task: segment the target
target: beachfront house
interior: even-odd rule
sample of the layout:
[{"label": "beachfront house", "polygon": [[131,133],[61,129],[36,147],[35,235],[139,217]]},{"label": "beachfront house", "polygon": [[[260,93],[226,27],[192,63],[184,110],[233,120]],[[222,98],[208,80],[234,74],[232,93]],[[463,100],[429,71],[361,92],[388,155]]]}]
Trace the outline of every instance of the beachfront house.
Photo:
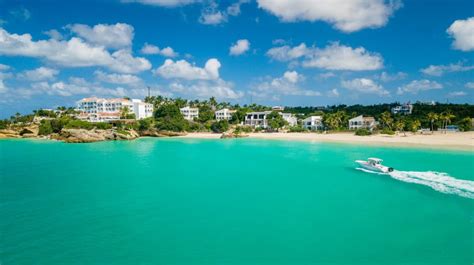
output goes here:
[{"label": "beachfront house", "polygon": [[134,114],[136,119],[141,119],[153,116],[153,104],[145,103],[138,99],[131,100],[126,98],[113,98],[109,99],[93,97],[82,99],[77,102],[77,111],[80,111],[76,118],[93,122],[99,122],[112,121],[121,119],[121,113],[124,108],[128,108],[129,112],[128,114]]},{"label": "beachfront house", "polygon": [[397,114],[408,115],[412,114],[413,109],[413,105],[409,103],[407,103],[405,104],[396,106],[391,109],[391,111],[393,114]]},{"label": "beachfront house", "polygon": [[235,113],[235,110],[232,110],[226,108],[216,111],[215,112],[215,118],[217,121],[224,120],[230,120],[232,117],[233,113]]},{"label": "beachfront house", "polygon": [[185,120],[193,121],[196,117],[197,119],[199,115],[199,109],[197,108],[193,108],[188,106],[179,109]]},{"label": "beachfront house", "polygon": [[[273,111],[264,111],[260,112],[251,112],[246,114],[244,124],[245,125],[253,127],[266,129],[268,126],[267,116]],[[295,126],[297,123],[297,119],[293,114],[289,113],[283,113],[279,112],[279,113],[285,121],[287,121],[290,126]]]},{"label": "beachfront house", "polygon": [[322,116],[311,116],[306,118],[302,121],[304,129],[313,130],[323,130],[324,128]]},{"label": "beachfront house", "polygon": [[362,129],[362,128],[370,130],[370,131],[374,129],[376,126],[377,125],[374,117],[364,117],[363,115],[359,115],[361,116],[358,116],[349,120],[349,129],[352,130]]}]

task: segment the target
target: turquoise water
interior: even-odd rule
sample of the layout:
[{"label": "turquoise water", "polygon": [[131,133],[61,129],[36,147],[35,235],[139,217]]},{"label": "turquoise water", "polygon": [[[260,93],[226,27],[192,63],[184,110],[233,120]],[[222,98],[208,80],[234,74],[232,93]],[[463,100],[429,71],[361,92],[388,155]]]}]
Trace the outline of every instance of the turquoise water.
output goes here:
[{"label": "turquoise water", "polygon": [[[145,138],[136,141],[106,142],[87,144],[66,144],[58,142],[31,140],[0,140],[0,233],[0,260],[2,265],[15,264],[279,264],[472,264],[474,260],[474,201],[473,197],[474,152],[362,146],[325,143],[295,142],[247,139],[223,140],[161,139]],[[385,163],[399,170],[394,176],[372,174],[355,169],[354,160],[372,156],[383,158]]]}]

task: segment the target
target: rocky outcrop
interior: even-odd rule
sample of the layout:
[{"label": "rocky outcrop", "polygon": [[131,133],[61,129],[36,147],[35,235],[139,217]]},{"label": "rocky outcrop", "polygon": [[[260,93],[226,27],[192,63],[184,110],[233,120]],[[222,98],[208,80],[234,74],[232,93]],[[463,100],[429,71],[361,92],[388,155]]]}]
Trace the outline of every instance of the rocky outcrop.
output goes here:
[{"label": "rocky outcrop", "polygon": [[1,130],[0,131],[0,139],[3,138],[19,138],[22,136],[19,133],[19,131],[10,129],[3,129]]},{"label": "rocky outcrop", "polygon": [[117,130],[113,129],[105,130],[92,129],[94,130],[78,129],[63,129],[56,139],[61,140],[68,143],[83,143],[103,141],[112,140],[132,140],[138,138],[139,136],[137,132],[133,130]]},{"label": "rocky outcrop", "polygon": [[166,137],[183,136],[187,134],[183,132],[162,131],[161,131],[154,129],[148,129],[150,130],[140,131],[140,136],[159,137]]}]

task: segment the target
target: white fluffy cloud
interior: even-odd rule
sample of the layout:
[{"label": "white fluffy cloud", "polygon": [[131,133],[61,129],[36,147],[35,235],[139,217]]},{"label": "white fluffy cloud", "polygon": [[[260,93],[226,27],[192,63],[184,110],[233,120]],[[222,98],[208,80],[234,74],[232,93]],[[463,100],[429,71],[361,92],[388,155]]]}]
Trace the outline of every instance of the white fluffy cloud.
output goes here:
[{"label": "white fluffy cloud", "polygon": [[14,90],[14,94],[11,95],[12,97],[29,98],[36,95],[44,95],[68,97],[78,95],[88,96],[92,95],[97,96],[118,97],[131,96],[144,96],[144,89],[126,89],[122,87],[110,88],[102,86],[96,83],[91,83],[82,78],[72,77],[65,81],[59,81],[51,83],[44,81],[31,83],[30,87],[24,88],[19,88]]},{"label": "white fluffy cloud", "polygon": [[251,1],[249,0],[240,0],[230,5],[227,9],[227,14],[231,16],[238,16],[240,14],[241,10],[240,8],[242,4],[248,3]]},{"label": "white fluffy cloud", "polygon": [[230,5],[224,10],[219,10],[217,1],[213,0],[207,0],[207,6],[203,9],[199,18],[199,22],[203,24],[210,25],[216,25],[227,22],[230,16],[238,16],[242,10],[240,8],[242,4],[249,3],[251,0],[239,0]]},{"label": "white fluffy cloud", "polygon": [[303,89],[299,87],[299,83],[300,83],[305,79],[303,75],[300,74],[295,71],[286,71],[283,76],[270,79],[271,80],[261,82],[257,85],[255,91],[251,94],[261,97],[266,97],[280,95],[306,96],[319,96],[322,94],[320,92],[312,90]]},{"label": "white fluffy cloud", "polygon": [[457,97],[466,96],[467,94],[466,92],[462,91],[452,91],[454,92],[450,92],[448,95],[448,96],[453,97]]},{"label": "white fluffy cloud", "polygon": [[421,80],[414,80],[407,84],[398,88],[397,90],[397,94],[402,95],[400,94],[409,93],[416,94],[421,91],[426,91],[431,90],[442,89],[443,85],[435,81],[427,80],[428,79],[425,79]]},{"label": "white fluffy cloud", "polygon": [[62,40],[63,38],[63,36],[58,30],[54,29],[50,29],[52,30],[45,31],[42,33],[48,36],[53,39],[58,40]]},{"label": "white fluffy cloud", "polygon": [[40,58],[65,67],[82,67],[99,66],[106,67],[114,71],[125,73],[135,73],[150,69],[151,65],[149,61],[144,58],[138,57],[133,57],[129,50],[119,50],[111,53],[102,46],[96,46],[86,42],[80,38],[74,37],[67,41],[65,40],[59,41],[54,39],[33,41],[31,34],[11,34],[2,28],[0,28],[0,55],[18,56],[22,56]]},{"label": "white fluffy cloud", "polygon": [[250,42],[246,39],[240,39],[233,45],[230,48],[229,54],[232,55],[236,56],[240,55],[244,53],[250,49]]},{"label": "white fluffy cloud", "polygon": [[176,78],[176,79],[197,80],[217,80],[219,77],[219,69],[221,66],[220,62],[217,59],[213,58],[208,60],[203,68],[196,66],[191,64],[185,60],[174,61],[171,59],[167,59],[162,66],[153,71],[154,73],[162,77],[167,79],[171,79]]},{"label": "white fluffy cloud", "polygon": [[385,82],[389,82],[392,81],[405,79],[407,76],[407,74],[403,72],[399,72],[392,74],[386,72],[382,72],[378,77],[381,81]]},{"label": "white fluffy cloud", "polygon": [[464,63],[458,62],[460,63],[445,65],[431,65],[426,68],[419,70],[423,73],[427,75],[436,76],[441,76],[446,73],[449,72],[459,72],[473,70],[474,66],[466,66],[462,64]]},{"label": "white fluffy cloud", "polygon": [[353,91],[368,94],[376,94],[382,96],[386,96],[390,94],[389,91],[386,90],[380,85],[371,79],[365,78],[355,78],[357,79],[349,80],[345,80],[341,82],[341,86],[351,91]]},{"label": "white fluffy cloud", "polygon": [[257,0],[259,7],[275,15],[285,22],[306,21],[324,21],[331,24],[336,28],[345,32],[351,32],[360,30],[366,28],[375,28],[383,26],[387,23],[389,18],[401,5],[401,1],[391,1],[387,3],[383,0]]},{"label": "white fluffy cloud", "polygon": [[169,7],[169,8],[173,7],[182,6],[198,2],[200,2],[200,0],[122,0],[122,2],[135,2],[147,5],[152,5],[156,6]]},{"label": "white fluffy cloud", "polygon": [[157,46],[151,44],[145,43],[141,50],[141,53],[149,55],[152,55],[159,54],[166,57],[174,57],[178,56],[178,52],[177,54],[171,47],[166,47],[162,49],[161,49]]},{"label": "white fluffy cloud", "polygon": [[113,25],[103,24],[98,24],[92,27],[82,24],[77,24],[69,25],[70,30],[75,33],[80,37],[86,40],[90,43],[116,49],[123,48],[131,46],[134,35],[134,28],[128,24],[122,23],[118,23]]},{"label": "white fluffy cloud", "polygon": [[455,20],[447,30],[447,33],[455,40],[452,44],[453,48],[464,51],[470,51],[474,50],[474,16],[464,20]]},{"label": "white fluffy cloud", "polygon": [[40,67],[33,70],[28,70],[23,72],[17,77],[22,78],[32,81],[38,81],[54,79],[59,74],[58,70],[46,67]]},{"label": "white fluffy cloud", "polygon": [[369,52],[362,47],[353,48],[335,43],[333,43],[323,49],[317,49],[303,62],[303,66],[321,68],[331,70],[350,70],[354,71],[373,70],[377,70],[383,68],[383,58],[378,54]]},{"label": "white fluffy cloud", "polygon": [[330,97],[339,97],[340,95],[339,91],[335,88],[327,92],[327,96]]},{"label": "white fluffy cloud", "polygon": [[275,47],[268,50],[266,54],[271,58],[274,60],[281,61],[289,61],[297,59],[301,57],[309,55],[311,53],[311,49],[307,47],[305,43],[301,43],[300,45],[293,47],[288,46],[290,45],[286,45],[279,47]]},{"label": "white fluffy cloud", "polygon": [[0,71],[3,71],[11,69],[10,68],[10,66],[4,64],[0,64]]},{"label": "white fluffy cloud", "polygon": [[325,69],[330,70],[348,70],[353,71],[376,70],[383,68],[383,59],[379,54],[367,51],[365,48],[361,47],[354,48],[334,42],[324,48],[308,47],[303,43],[295,47],[291,47],[287,45],[279,47],[270,48],[266,55],[275,60],[282,61],[292,61],[301,58],[305,58],[302,63],[304,67]]},{"label": "white fluffy cloud", "polygon": [[171,83],[169,86],[172,92],[181,94],[186,95],[192,95],[195,97],[202,99],[204,98],[215,97],[219,99],[236,99],[241,98],[244,94],[240,91],[235,91],[232,84],[221,79],[213,81],[198,81],[197,83],[187,84],[176,82]]},{"label": "white fluffy cloud", "polygon": [[95,71],[95,75],[97,79],[103,82],[115,84],[130,85],[132,85],[137,84],[141,82],[141,79],[137,76],[129,74],[115,74],[117,73],[108,74],[101,71]]},{"label": "white fluffy cloud", "polygon": [[199,22],[206,25],[215,25],[227,22],[227,16],[221,11],[215,11],[211,12],[206,12],[202,13],[199,19]]}]

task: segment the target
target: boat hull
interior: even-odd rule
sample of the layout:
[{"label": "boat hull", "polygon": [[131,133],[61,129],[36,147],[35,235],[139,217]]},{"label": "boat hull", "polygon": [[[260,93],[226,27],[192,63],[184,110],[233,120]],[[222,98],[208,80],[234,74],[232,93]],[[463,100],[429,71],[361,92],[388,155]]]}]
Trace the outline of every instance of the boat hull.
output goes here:
[{"label": "boat hull", "polygon": [[363,168],[371,171],[383,173],[389,173],[393,171],[393,168],[380,165],[373,166],[365,161],[357,160],[356,163],[357,163]]}]

